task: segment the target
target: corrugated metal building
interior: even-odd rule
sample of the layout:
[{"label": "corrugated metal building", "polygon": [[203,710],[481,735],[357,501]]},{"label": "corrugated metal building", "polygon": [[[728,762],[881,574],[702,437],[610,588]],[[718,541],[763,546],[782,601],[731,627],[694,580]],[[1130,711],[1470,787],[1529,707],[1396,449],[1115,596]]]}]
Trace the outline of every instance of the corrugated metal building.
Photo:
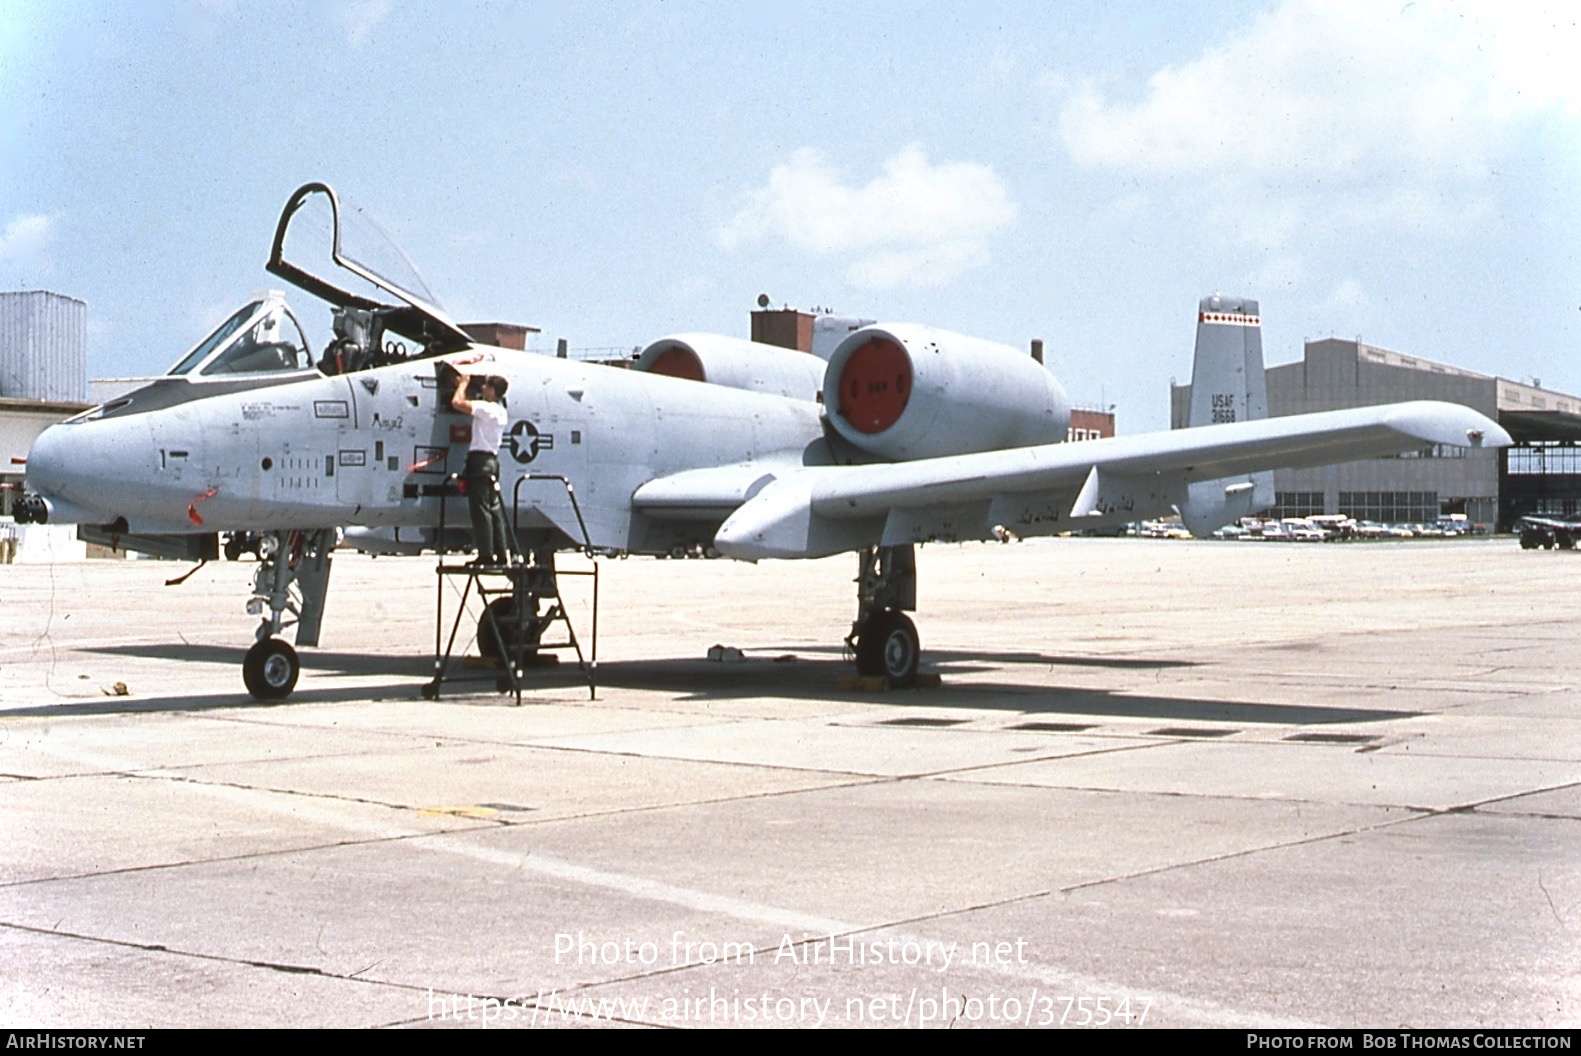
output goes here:
[{"label": "corrugated metal building", "polygon": [[86,352],[86,307],[85,302],[48,291],[0,292],[0,397],[60,403],[79,403],[85,401],[87,389]]},{"label": "corrugated metal building", "polygon": [[[83,301],[46,291],[0,292],[0,485],[8,485],[0,491],[0,535],[22,543],[14,558],[19,561],[82,558],[84,549],[71,526],[18,526],[11,523],[11,506],[22,481],[26,455],[35,437],[50,425],[86,409],[86,307]],[[7,544],[5,557],[12,556]]]}]

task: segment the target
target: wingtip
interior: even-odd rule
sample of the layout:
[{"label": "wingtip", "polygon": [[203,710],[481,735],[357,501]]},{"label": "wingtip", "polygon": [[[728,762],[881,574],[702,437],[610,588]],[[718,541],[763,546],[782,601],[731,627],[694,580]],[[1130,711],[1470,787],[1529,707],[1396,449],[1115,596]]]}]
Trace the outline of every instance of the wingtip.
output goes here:
[{"label": "wingtip", "polygon": [[1402,405],[1387,418],[1390,426],[1425,441],[1461,447],[1495,449],[1511,446],[1514,440],[1503,427],[1478,411],[1463,405],[1436,401],[1413,401]]}]

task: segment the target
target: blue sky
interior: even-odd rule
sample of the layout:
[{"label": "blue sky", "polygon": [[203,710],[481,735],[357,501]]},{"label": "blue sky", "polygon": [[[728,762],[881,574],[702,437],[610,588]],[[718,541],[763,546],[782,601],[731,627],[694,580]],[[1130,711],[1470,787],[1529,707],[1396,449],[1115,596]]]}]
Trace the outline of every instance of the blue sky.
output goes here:
[{"label": "blue sky", "polygon": [[1196,299],[1214,290],[1261,299],[1268,361],[1297,359],[1303,338],[1337,335],[1581,393],[1581,30],[1569,6],[1287,1],[1201,4],[863,4],[250,2],[123,4],[0,0],[0,289],[50,288],[88,302],[90,376],[159,373],[254,290],[281,284],[262,270],[277,213],[294,187],[315,178],[358,200],[395,236],[457,319],[522,321],[579,347],[630,347],[682,329],[744,335],[759,292],[779,303],[932,324],[1018,345],[1043,337],[1052,366],[1078,402],[1117,404],[1123,432],[1168,426],[1167,381],[1188,376]]}]

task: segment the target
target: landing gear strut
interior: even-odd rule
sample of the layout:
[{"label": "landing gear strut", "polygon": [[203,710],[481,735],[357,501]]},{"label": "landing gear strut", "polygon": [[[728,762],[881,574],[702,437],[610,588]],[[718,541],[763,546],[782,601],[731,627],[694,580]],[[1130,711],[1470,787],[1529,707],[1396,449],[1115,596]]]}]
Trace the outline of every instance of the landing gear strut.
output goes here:
[{"label": "landing gear strut", "polygon": [[873,547],[861,552],[858,585],[859,612],[846,642],[855,652],[859,676],[886,677],[893,686],[905,688],[915,684],[920,660],[920,643],[915,626],[904,610],[915,611],[916,593],[915,553],[913,545]]},{"label": "landing gear strut", "polygon": [[286,627],[295,625],[297,645],[317,646],[330,568],[330,553],[336,542],[334,529],[310,531],[277,531],[262,534],[259,545],[260,564],[254,576],[253,595],[247,605],[250,614],[261,615],[267,612],[256,632],[257,641],[244,659],[243,678],[248,691],[258,700],[282,700],[292,692],[300,674],[300,663],[295,649],[278,636]]}]

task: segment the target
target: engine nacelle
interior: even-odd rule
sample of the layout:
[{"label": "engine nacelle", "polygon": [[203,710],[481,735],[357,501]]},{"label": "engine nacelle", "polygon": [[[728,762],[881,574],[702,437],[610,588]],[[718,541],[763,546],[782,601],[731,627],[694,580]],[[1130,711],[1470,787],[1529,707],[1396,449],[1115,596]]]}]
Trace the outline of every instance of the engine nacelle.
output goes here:
[{"label": "engine nacelle", "polygon": [[662,338],[646,347],[633,364],[636,370],[699,381],[749,391],[766,393],[810,401],[815,399],[823,380],[825,363],[817,357],[795,350],[715,334],[685,333]]},{"label": "engine nacelle", "polygon": [[1011,347],[916,324],[864,326],[841,343],[830,359],[823,383],[829,422],[842,437],[869,453],[900,461],[1060,442],[1066,439],[1071,411],[1065,391],[1041,363]]}]

